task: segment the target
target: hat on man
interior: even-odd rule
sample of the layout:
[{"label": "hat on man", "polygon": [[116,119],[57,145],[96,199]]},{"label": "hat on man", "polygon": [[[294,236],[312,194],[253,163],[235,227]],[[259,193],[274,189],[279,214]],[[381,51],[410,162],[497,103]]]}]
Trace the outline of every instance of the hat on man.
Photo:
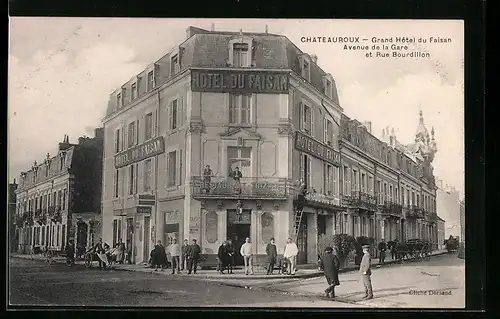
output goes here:
[{"label": "hat on man", "polygon": [[331,247],[326,247],[324,251],[327,252],[333,252],[333,248]]},{"label": "hat on man", "polygon": [[368,245],[362,245],[362,249],[368,249],[371,247]]}]

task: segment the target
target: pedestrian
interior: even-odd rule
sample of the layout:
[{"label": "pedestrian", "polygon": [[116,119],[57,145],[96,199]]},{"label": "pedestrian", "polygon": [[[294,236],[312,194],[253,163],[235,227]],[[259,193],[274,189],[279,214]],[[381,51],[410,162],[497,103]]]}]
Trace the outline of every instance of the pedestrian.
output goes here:
[{"label": "pedestrian", "polygon": [[294,275],[296,270],[296,260],[298,253],[298,248],[291,238],[287,238],[287,243],[284,250],[284,258],[286,258],[288,267],[287,268],[287,274],[292,275]]},{"label": "pedestrian", "polygon": [[325,247],[325,253],[319,261],[319,265],[321,269],[322,268],[329,287],[325,291],[327,298],[335,299],[335,290],[334,292],[335,286],[340,285],[338,274],[340,262],[337,256],[337,251],[334,251],[332,247]]},{"label": "pedestrian", "polygon": [[185,268],[186,270],[188,266],[187,265],[188,257],[190,246],[188,240],[189,239],[184,239],[183,244],[181,250],[181,271],[184,271]]},{"label": "pedestrian", "polygon": [[364,255],[363,256],[360,265],[360,273],[362,277],[364,287],[365,291],[365,295],[363,299],[373,299],[373,291],[371,281],[371,257],[369,251],[369,245],[363,245],[362,247]]},{"label": "pedestrian", "polygon": [[234,186],[234,190],[236,194],[241,194],[241,178],[243,177],[241,172],[239,169],[239,167],[235,167],[235,169],[232,173],[232,176],[235,183]]},{"label": "pedestrian", "polygon": [[277,259],[277,249],[275,243],[275,239],[271,238],[269,243],[268,243],[266,247],[267,261],[268,262],[267,275],[271,275],[274,269]]},{"label": "pedestrian", "polygon": [[392,245],[391,250],[391,258],[392,260],[396,260],[398,256],[397,250],[399,243],[399,242],[398,238],[396,238]]},{"label": "pedestrian", "polygon": [[189,249],[188,254],[188,274],[192,274],[192,271],[195,275],[197,271],[197,266],[200,256],[201,252],[201,248],[200,247],[197,243],[196,239],[192,239],[192,244]]},{"label": "pedestrian", "polygon": [[245,270],[245,275],[249,275],[249,271],[252,275],[254,274],[253,270],[252,251],[252,245],[250,242],[250,238],[247,237],[244,244],[242,245],[240,249],[240,253],[244,260]]},{"label": "pedestrian", "polygon": [[213,173],[210,167],[210,165],[206,165],[204,172],[204,191],[205,193],[209,193],[210,191],[211,178],[213,175]]},{"label": "pedestrian", "polygon": [[152,264],[156,271],[157,271],[159,266],[162,272],[164,268],[167,263],[167,258],[164,246],[162,245],[161,240],[158,240],[152,253]]},{"label": "pedestrian", "polygon": [[172,260],[172,274],[176,274],[175,273],[176,268],[179,275],[180,271],[180,262],[181,250],[181,246],[177,243],[177,239],[173,237],[173,243],[170,245],[169,250]]},{"label": "pedestrian", "polygon": [[99,259],[99,268],[102,269],[106,269],[107,265],[107,258],[105,252],[104,245],[102,241],[102,238],[99,238],[99,240],[93,248],[94,251],[97,255]]},{"label": "pedestrian", "polygon": [[223,242],[219,247],[217,257],[218,264],[217,267],[217,271],[218,271],[222,274],[224,273],[224,269],[225,270],[228,263],[227,246],[227,242]]},{"label": "pedestrian", "polygon": [[70,239],[68,243],[65,248],[65,250],[67,265],[70,267],[74,265],[75,265],[75,247],[73,239]]},{"label": "pedestrian", "polygon": [[125,257],[125,246],[121,239],[120,238],[117,244],[117,251],[116,262],[120,264],[123,264]]},{"label": "pedestrian", "polygon": [[387,247],[384,237],[383,239],[382,237],[381,241],[378,246],[378,249],[380,253],[379,262],[379,264],[383,265],[385,261],[385,255]]},{"label": "pedestrian", "polygon": [[226,246],[227,260],[228,273],[231,274],[233,273],[234,263],[234,258],[235,252],[233,244],[231,239],[228,238],[226,242]]}]

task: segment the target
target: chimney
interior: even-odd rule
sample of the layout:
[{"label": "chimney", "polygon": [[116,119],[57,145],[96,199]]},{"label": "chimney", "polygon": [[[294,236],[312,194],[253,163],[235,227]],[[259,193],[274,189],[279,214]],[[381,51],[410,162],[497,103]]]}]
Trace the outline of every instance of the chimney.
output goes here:
[{"label": "chimney", "polygon": [[372,124],[371,121],[365,121],[364,123],[363,121],[363,125],[367,130],[371,135]]},{"label": "chimney", "polygon": [[313,54],[310,56],[312,61],[316,64],[317,64],[317,59],[318,59],[317,55]]},{"label": "chimney", "polygon": [[266,23],[265,28],[265,33],[268,34],[268,26]]},{"label": "chimney", "polygon": [[213,22],[211,25],[211,32],[214,32],[215,30],[215,25]]},{"label": "chimney", "polygon": [[100,128],[96,128],[94,131],[94,137],[97,138],[102,138],[103,140],[104,136],[104,130],[101,126]]},{"label": "chimney", "polygon": [[68,149],[68,148],[72,146],[71,145],[69,142],[69,137],[68,135],[64,135],[63,142],[59,143],[59,150],[62,151]]}]

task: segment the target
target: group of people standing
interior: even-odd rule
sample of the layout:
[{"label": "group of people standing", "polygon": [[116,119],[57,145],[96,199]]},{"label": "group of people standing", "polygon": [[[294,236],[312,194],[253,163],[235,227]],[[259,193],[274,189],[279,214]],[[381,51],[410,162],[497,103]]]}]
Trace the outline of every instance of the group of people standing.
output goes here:
[{"label": "group of people standing", "polygon": [[191,246],[186,238],[181,246],[174,237],[171,244],[166,249],[162,244],[160,239],[151,252],[151,259],[150,263],[152,267],[154,267],[156,272],[159,267],[162,272],[167,267],[168,263],[167,252],[171,255],[171,262],[172,274],[179,273],[187,269],[188,274],[196,273],[201,253],[201,249],[196,240],[193,238]]}]

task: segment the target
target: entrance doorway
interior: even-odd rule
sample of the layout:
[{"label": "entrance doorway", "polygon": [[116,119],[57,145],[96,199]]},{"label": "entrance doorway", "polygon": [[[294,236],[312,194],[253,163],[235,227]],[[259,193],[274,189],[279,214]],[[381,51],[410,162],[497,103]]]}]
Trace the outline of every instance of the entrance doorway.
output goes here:
[{"label": "entrance doorway", "polygon": [[126,221],[127,229],[126,236],[126,248],[127,252],[131,252],[131,261],[134,262],[135,260],[134,255],[133,242],[134,226],[133,222],[133,218],[127,218]]},{"label": "entrance doorway", "polygon": [[81,221],[80,220],[77,224],[77,234],[76,243],[78,247],[87,247],[87,242],[88,226],[87,224]]},{"label": "entrance doorway", "polygon": [[303,214],[296,243],[298,248],[297,263],[298,264],[306,264],[307,262],[307,215],[308,214],[304,213]]},{"label": "entrance doorway", "polygon": [[242,214],[237,214],[237,210],[227,210],[227,238],[232,240],[233,246],[235,250],[235,255],[234,257],[235,265],[239,266],[244,265],[244,260],[240,253],[241,246],[245,243],[245,239],[248,237],[250,238],[251,219],[250,218],[251,214],[251,210],[242,210]]},{"label": "entrance doorway", "polygon": [[150,217],[148,216],[144,216],[144,242],[143,257],[143,261],[147,262],[149,260],[150,250],[150,239],[151,241],[150,234]]}]

